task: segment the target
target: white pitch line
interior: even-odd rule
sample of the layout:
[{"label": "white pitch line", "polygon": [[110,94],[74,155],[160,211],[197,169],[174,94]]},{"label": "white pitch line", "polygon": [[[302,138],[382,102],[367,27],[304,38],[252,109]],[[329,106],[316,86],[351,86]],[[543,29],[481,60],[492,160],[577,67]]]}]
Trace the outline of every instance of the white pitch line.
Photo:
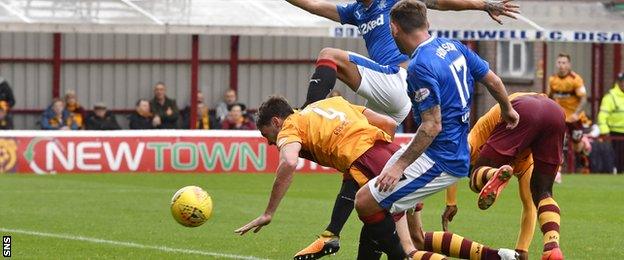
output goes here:
[{"label": "white pitch line", "polygon": [[252,256],[247,256],[230,254],[226,254],[199,250],[187,249],[174,248],[163,246],[157,246],[145,245],[132,242],[117,241],[86,237],[63,234],[46,233],[42,232],[23,230],[16,229],[0,228],[0,231],[21,234],[62,239],[81,241],[86,242],[103,244],[144,249],[149,249],[172,253],[176,253],[200,255],[217,257],[220,258],[236,259],[255,260],[265,260],[265,259]]}]

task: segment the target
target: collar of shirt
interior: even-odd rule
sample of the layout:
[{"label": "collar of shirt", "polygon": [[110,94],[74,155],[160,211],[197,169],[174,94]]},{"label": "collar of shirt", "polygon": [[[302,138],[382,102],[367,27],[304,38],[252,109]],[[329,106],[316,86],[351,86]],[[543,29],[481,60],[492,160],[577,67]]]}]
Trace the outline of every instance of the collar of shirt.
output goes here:
[{"label": "collar of shirt", "polygon": [[433,41],[436,37],[434,36],[430,36],[430,38],[419,44],[410,57],[410,58],[414,59],[417,55],[418,50],[423,46],[424,46]]}]

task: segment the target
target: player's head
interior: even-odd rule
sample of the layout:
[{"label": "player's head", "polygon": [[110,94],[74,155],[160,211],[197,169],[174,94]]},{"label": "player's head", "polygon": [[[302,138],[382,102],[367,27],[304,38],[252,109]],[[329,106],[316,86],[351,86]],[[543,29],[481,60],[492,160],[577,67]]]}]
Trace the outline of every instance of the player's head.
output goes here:
[{"label": "player's head", "polygon": [[390,13],[391,21],[391,27],[392,35],[402,53],[409,54],[415,47],[413,42],[415,37],[420,32],[427,32],[429,25],[427,18],[427,7],[422,2],[415,0],[401,0],[393,6]]},{"label": "player's head", "polygon": [[268,100],[261,104],[260,108],[258,110],[257,122],[257,126],[261,133],[268,141],[270,145],[274,145],[276,141],[278,134],[282,127],[284,120],[290,115],[294,113],[293,109],[285,98],[278,96],[271,96]]},{"label": "player's head", "polygon": [[624,71],[618,74],[617,82],[621,90],[624,91]]},{"label": "player's head", "polygon": [[557,68],[560,75],[566,75],[570,72],[571,68],[571,58],[569,54],[564,53],[560,53],[557,58],[556,63]]}]

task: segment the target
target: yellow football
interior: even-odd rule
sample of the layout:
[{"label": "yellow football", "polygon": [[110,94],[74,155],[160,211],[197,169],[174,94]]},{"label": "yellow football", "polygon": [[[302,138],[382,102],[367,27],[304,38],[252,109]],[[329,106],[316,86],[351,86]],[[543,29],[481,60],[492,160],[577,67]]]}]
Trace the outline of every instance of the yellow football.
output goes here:
[{"label": "yellow football", "polygon": [[171,211],[175,220],[182,225],[189,227],[196,227],[201,225],[207,221],[211,217],[213,205],[211,197],[206,191],[199,187],[195,186],[187,186],[178,190],[174,195],[171,201]]}]

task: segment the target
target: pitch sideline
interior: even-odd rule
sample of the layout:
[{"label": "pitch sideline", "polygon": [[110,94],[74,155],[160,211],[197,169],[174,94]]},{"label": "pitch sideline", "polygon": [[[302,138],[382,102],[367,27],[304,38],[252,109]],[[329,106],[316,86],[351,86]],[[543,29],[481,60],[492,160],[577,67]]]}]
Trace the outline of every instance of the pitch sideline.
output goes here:
[{"label": "pitch sideline", "polygon": [[[79,241],[103,244],[144,249],[149,249],[172,253],[192,254],[232,259],[257,260],[265,260],[265,259],[252,256],[245,256],[241,255],[227,254],[205,251],[189,249],[171,248],[172,247],[146,245],[130,242],[118,241],[87,237],[62,234],[58,234],[41,232],[15,229],[0,228],[0,232],[6,232],[36,236]],[[13,235],[12,233],[7,235]]]}]

